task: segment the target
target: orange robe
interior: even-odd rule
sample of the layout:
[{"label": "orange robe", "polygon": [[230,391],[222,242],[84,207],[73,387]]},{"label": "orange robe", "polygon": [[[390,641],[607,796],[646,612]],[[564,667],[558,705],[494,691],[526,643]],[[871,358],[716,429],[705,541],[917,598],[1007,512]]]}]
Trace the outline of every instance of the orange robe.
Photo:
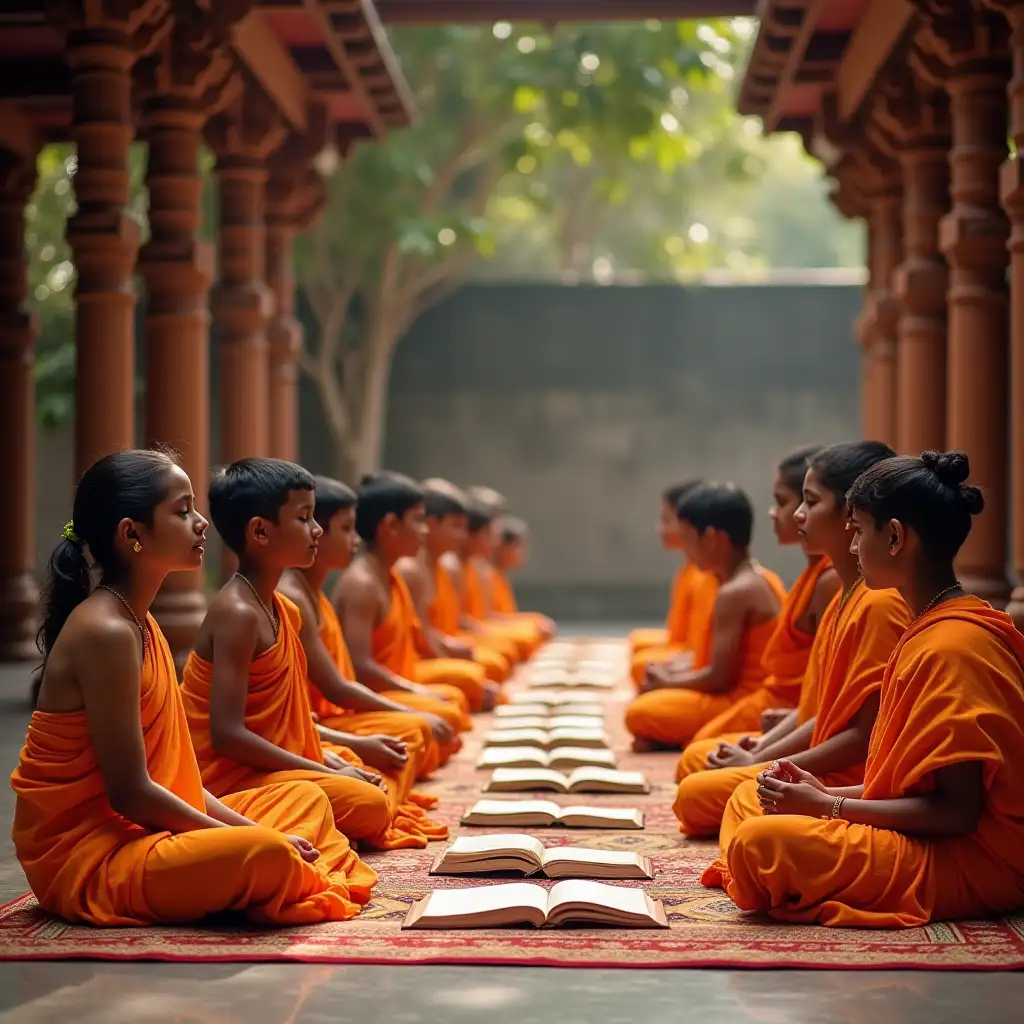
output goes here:
[{"label": "orange robe", "polygon": [[694,668],[700,668],[707,664],[710,656],[713,613],[718,587],[717,578],[711,573],[703,571],[689,563],[680,571],[673,593],[673,610],[666,643],[649,646],[634,653],[631,659],[631,677],[638,688],[642,682],[648,665],[666,662],[680,654],[688,651],[694,656]]},{"label": "orange robe", "polygon": [[[335,706],[309,682],[310,703],[316,720],[325,727],[363,737],[386,735],[402,741],[406,745],[407,762],[398,774],[381,772],[386,783],[394,821],[407,831],[418,832],[431,839],[445,838],[449,831],[423,815],[423,808],[436,807],[437,799],[413,791],[413,783],[436,769],[440,762],[440,751],[427,722],[413,712],[381,711],[357,712]],[[344,680],[354,680],[355,674],[350,655],[335,612],[328,598],[321,591],[319,595],[320,639]],[[332,744],[327,745],[352,761],[352,753]]]},{"label": "orange robe", "polygon": [[485,636],[512,642],[516,645],[518,660],[525,661],[543,644],[542,630],[534,618],[526,616],[515,616],[497,619],[492,617],[493,611],[490,580],[495,570],[493,566],[476,557],[464,559],[463,568],[463,603],[466,614],[480,624]]},{"label": "orange robe", "polygon": [[946,602],[914,622],[897,647],[886,670],[878,719],[872,734],[863,787],[863,801],[890,800],[925,794],[934,788],[934,773],[952,765],[976,761],[981,767],[985,798],[976,831],[965,835],[928,837],[836,820],[822,820],[796,815],[752,816],[740,825],[727,851],[722,880],[730,896],[744,910],[765,912],[781,920],[861,927],[913,927],[937,920],[988,917],[1024,909],[1024,642],[1009,618],[975,597],[967,596]]},{"label": "orange robe", "polygon": [[[303,780],[317,784],[329,797],[337,828],[350,839],[364,840],[378,849],[425,847],[426,837],[403,822],[395,821],[388,795],[377,787],[356,778],[303,769],[270,771],[245,764],[217,752],[211,736],[210,705],[213,664],[191,653],[183,672],[182,697],[205,788],[218,798],[258,786]],[[246,728],[281,749],[323,765],[324,751],[313,720],[307,685],[307,665],[299,634],[301,615],[298,608],[287,598],[275,592],[274,601],[280,625],[277,641],[251,661],[244,720]],[[348,762],[361,763],[350,751],[337,750]]]},{"label": "orange robe", "polygon": [[503,653],[491,646],[479,642],[477,638],[463,631],[460,622],[462,611],[457,588],[448,571],[437,560],[433,567],[433,599],[427,610],[431,626],[444,636],[473,645],[473,660],[481,666],[490,680],[497,683],[504,683],[512,673],[512,663]]},{"label": "orange robe", "polygon": [[[419,656],[417,649],[416,634],[420,627],[411,594],[405,581],[397,570],[391,569],[390,574],[390,598],[388,610],[383,621],[374,628],[371,639],[371,649],[374,660],[396,675],[425,686],[441,700],[400,691],[389,691],[386,695],[410,708],[440,715],[456,730],[463,733],[473,726],[468,714],[469,702],[462,690],[449,684],[443,677],[443,670],[453,659],[434,659],[429,662]],[[439,671],[440,678],[431,677],[433,671]]]},{"label": "orange robe", "polygon": [[[762,686],[765,676],[762,660],[767,644],[774,634],[778,620],[778,616],[747,630],[742,640],[742,660],[736,681],[728,692],[720,694],[701,693],[683,689],[661,689],[639,694],[626,709],[625,725],[631,734],[667,746],[684,747],[709,722]],[[779,577],[760,567],[759,571],[779,598],[785,598],[785,589]],[[713,638],[712,630],[708,628],[705,647],[694,667],[704,667],[709,663]]]},{"label": "orange robe", "polygon": [[490,574],[490,605],[492,613],[508,618],[517,619],[527,623],[534,623],[542,632],[549,621],[547,617],[539,613],[520,610],[513,586],[506,573],[496,566],[492,566]]},{"label": "orange robe", "polygon": [[770,708],[793,708],[797,705],[814,635],[802,632],[797,625],[807,612],[819,580],[824,573],[831,570],[831,561],[822,558],[809,565],[799,576],[792,589],[785,597],[775,630],[763,652],[762,666],[766,674],[762,685],[741,699],[698,731],[694,741],[714,739],[729,733],[745,734],[759,730],[762,713]]},{"label": "orange robe", "polygon": [[629,641],[631,657],[648,648],[670,644],[684,644],[686,639],[686,624],[689,616],[692,593],[692,581],[695,574],[699,572],[691,563],[685,562],[676,573],[671,590],[669,607],[664,628],[644,628],[633,630],[629,635]]},{"label": "orange robe", "polygon": [[[871,591],[860,581],[843,604],[841,595],[835,595],[819,625],[797,711],[800,725],[815,719],[809,747],[815,747],[846,730],[868,697],[880,689],[886,665],[891,654],[910,621],[910,612],[897,591]],[[741,819],[758,809],[755,778],[766,764],[753,766],[703,771],[685,777],[679,785],[674,810],[685,834],[699,836],[719,834],[724,850]],[[827,775],[822,781],[835,786],[858,785],[863,779],[863,763]],[[706,884],[713,884],[716,877],[716,864],[705,873]]]},{"label": "orange robe", "polygon": [[[156,832],[125,819],[111,808],[91,740],[85,711],[54,713],[35,711],[30,722],[26,742],[11,780],[17,799],[12,833],[16,854],[42,908],[65,919],[103,926],[125,926],[193,921],[213,913],[241,910],[258,923],[292,925],[353,918],[370,897],[377,875],[357,857],[335,826],[329,802],[320,789],[306,782],[282,783],[232,794],[223,801],[235,811],[257,822],[258,826],[201,829],[184,833]],[[149,778],[193,808],[205,813],[205,795],[182,704],[172,655],[155,619],[147,617],[150,638],[141,673],[139,707]],[[288,833],[308,839],[321,853],[316,863],[307,864],[285,837]]]}]

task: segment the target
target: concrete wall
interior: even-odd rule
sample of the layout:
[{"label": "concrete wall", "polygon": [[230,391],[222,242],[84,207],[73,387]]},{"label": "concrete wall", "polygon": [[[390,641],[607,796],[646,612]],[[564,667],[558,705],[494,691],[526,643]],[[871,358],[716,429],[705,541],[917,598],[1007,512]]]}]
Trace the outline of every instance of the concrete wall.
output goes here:
[{"label": "concrete wall", "polygon": [[[732,480],[747,488],[758,509],[768,508],[774,462],[797,444],[845,439],[855,435],[858,354],[850,333],[862,294],[857,286],[791,285],[684,288],[668,286],[608,287],[482,284],[471,286],[424,316],[398,350],[393,373],[386,464],[419,478],[439,474],[464,484],[487,483],[505,492],[533,530],[532,559],[517,584],[524,603],[575,619],[653,619],[664,613],[666,587],[675,565],[659,548],[654,531],[660,490],[668,482],[697,475]],[[40,571],[70,513],[72,482],[70,432],[40,436],[38,447],[38,559]],[[332,461],[315,394],[303,388],[302,460],[314,471],[330,472]],[[755,553],[789,580],[799,571],[800,553],[778,551],[764,516],[756,530]]]},{"label": "concrete wall", "polygon": [[[419,478],[436,474],[464,484],[487,483],[507,494],[515,511],[529,521],[533,530],[532,557],[517,586],[526,604],[579,619],[638,619],[663,615],[666,585],[675,565],[659,546],[654,532],[661,489],[668,482],[694,476],[734,480],[749,491],[757,509],[767,509],[777,457],[800,444],[845,440],[857,434],[858,353],[850,332],[862,298],[858,286],[600,287],[484,284],[471,286],[423,317],[397,351],[392,381],[385,464]],[[779,550],[764,516],[755,531],[755,553],[790,581],[800,569],[800,552]],[[309,465],[329,469],[329,450],[308,429],[303,436],[303,454]]]}]

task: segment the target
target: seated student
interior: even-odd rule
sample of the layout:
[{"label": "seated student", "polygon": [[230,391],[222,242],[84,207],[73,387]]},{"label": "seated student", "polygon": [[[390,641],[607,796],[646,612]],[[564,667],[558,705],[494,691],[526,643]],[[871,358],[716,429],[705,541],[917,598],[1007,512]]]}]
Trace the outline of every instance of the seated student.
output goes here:
[{"label": "seated student", "polygon": [[[788,756],[840,785],[862,782],[863,764],[878,706],[878,694],[886,662],[910,620],[908,608],[896,591],[871,591],[863,586],[856,557],[850,550],[845,494],[860,474],[893,454],[891,448],[879,442],[863,441],[826,447],[812,459],[804,482],[804,499],[795,516],[806,551],[829,558],[843,587],[829,605],[816,632],[797,708],[764,736],[752,735],[737,743],[720,742],[705,765],[689,763],[685,752],[680,767],[681,780],[673,808],[686,835],[700,836],[721,834],[723,841],[731,834],[744,807],[757,800],[739,784],[754,779],[766,761]],[[746,792],[743,806],[732,802]]]},{"label": "seated student", "polygon": [[[330,802],[319,788],[305,781],[285,782],[217,798],[204,788],[187,727],[170,650],[149,608],[166,576],[173,571],[194,571],[202,565],[206,520],[196,511],[191,482],[172,456],[160,451],[127,450],[102,458],[85,472],[75,492],[74,514],[50,560],[39,640],[44,660],[27,738],[11,780],[16,797],[13,838],[16,855],[42,908],[67,920],[116,927],[193,921],[225,910],[243,911],[256,922],[291,925],[352,918],[369,899],[377,875],[358,858],[334,825]],[[90,568],[98,569],[101,582],[93,588]]]},{"label": "seated student", "polygon": [[328,573],[349,567],[355,547],[355,493],[343,484],[325,477],[315,477],[316,491],[315,518],[323,530],[312,567],[286,570],[277,590],[295,604],[301,615],[300,637],[307,662],[310,701],[321,740],[344,750],[346,759],[353,761],[351,754],[383,775],[395,820],[405,831],[423,834],[425,838],[444,838],[448,830],[431,822],[422,814],[422,808],[436,806],[436,799],[413,792],[413,782],[430,774],[440,763],[439,741],[448,744],[455,735],[443,718],[413,712],[355,682],[350,658],[334,610],[322,589]]},{"label": "seated student", "polygon": [[548,639],[554,634],[554,626],[528,616],[499,616],[492,606],[492,577],[494,570],[493,561],[498,542],[497,524],[499,513],[496,507],[471,502],[468,508],[467,535],[462,558],[462,595],[463,607],[470,622],[484,637],[505,639],[515,644],[518,660],[525,661]]},{"label": "seated student", "polygon": [[626,726],[634,738],[634,750],[685,746],[705,724],[764,683],[763,651],[775,628],[785,590],[777,576],[757,564],[749,555],[754,513],[747,495],[734,485],[708,484],[687,493],[677,509],[687,556],[702,570],[715,574],[718,586],[707,649],[698,652],[693,667],[676,669],[672,663],[648,666],[640,694],[626,709]]},{"label": "seated student", "polygon": [[862,785],[831,788],[814,773],[785,760],[763,772],[756,783],[760,810],[738,824],[718,879],[739,907],[785,920],[857,927],[912,927],[938,920],[989,917],[1024,909],[1024,640],[1007,615],[964,593],[952,564],[983,504],[981,491],[965,484],[970,471],[966,454],[925,452],[920,458],[894,458],[873,468],[855,483],[848,496],[854,528],[853,543],[869,588],[898,588],[915,617],[890,658],[883,681],[879,714],[872,736]]},{"label": "seated student", "polygon": [[[471,662],[449,658],[424,659],[418,649],[421,626],[407,585],[395,565],[401,559],[418,555],[426,530],[423,492],[415,482],[397,473],[366,478],[358,493],[355,528],[364,545],[334,590],[333,601],[359,682],[413,709],[425,708],[442,715],[459,732],[470,729],[468,691],[486,682],[482,668]],[[443,711],[437,696],[445,699],[447,709]]]},{"label": "seated student", "polygon": [[[686,626],[692,594],[689,589],[690,581],[699,570],[684,558],[673,580],[668,611],[664,627],[646,627],[633,630],[628,637],[631,656],[635,658],[638,653],[650,648],[674,645],[677,653],[685,650]],[[667,487],[662,494],[658,527],[659,538],[664,550],[682,553],[680,526],[676,512],[679,502],[684,495],[702,484],[702,480],[692,480]]]},{"label": "seated student", "polygon": [[[435,656],[459,657],[477,661],[493,683],[503,683],[511,676],[512,662],[503,654],[462,628],[462,611],[458,588],[450,572],[443,563],[445,556],[458,551],[464,545],[467,527],[466,498],[460,491],[448,482],[435,479],[422,485],[425,497],[427,539],[418,559],[403,559],[397,564],[408,585]],[[498,697],[497,689],[491,692],[492,701]]]},{"label": "seated student", "polygon": [[422,837],[397,829],[380,776],[352,764],[340,752],[324,748],[313,721],[307,686],[307,662],[299,636],[301,616],[293,603],[275,591],[286,568],[311,564],[322,531],[314,518],[314,478],[300,466],[274,459],[251,458],[237,461],[216,473],[209,490],[211,518],[226,547],[238,556],[238,570],[213,599],[183,672],[182,697],[205,786],[218,797],[281,781],[305,780],[316,783],[330,798],[336,826],[345,835],[383,849],[422,845]]},{"label": "seated student", "polygon": [[663,546],[668,550],[677,550],[683,555],[683,563],[676,575],[673,585],[663,641],[653,632],[640,630],[631,635],[631,677],[638,690],[643,683],[649,666],[665,664],[670,671],[681,673],[693,668],[697,652],[707,652],[718,582],[714,574],[700,569],[684,554],[677,508],[686,495],[705,484],[700,480],[693,480],[669,487],[663,494],[659,531]]},{"label": "seated student", "polygon": [[[819,554],[808,554],[808,563],[785,598],[776,628],[764,651],[762,665],[766,674],[763,684],[703,727],[683,752],[677,781],[690,771],[703,769],[708,756],[714,753],[721,741],[735,742],[758,729],[764,713],[776,708],[786,715],[797,706],[813,640],[824,611],[842,585],[828,558]],[[803,543],[794,514],[802,503],[803,482],[810,459],[820,451],[819,446],[795,451],[779,464],[773,486],[774,503],[770,515],[778,543],[783,546]]]},{"label": "seated student", "polygon": [[539,627],[544,638],[549,639],[554,636],[557,628],[553,620],[541,613],[521,611],[509,575],[521,568],[525,563],[529,529],[525,521],[517,517],[505,515],[497,521],[497,542],[493,554],[490,574],[490,609],[492,618],[499,622],[521,620],[535,623]]}]

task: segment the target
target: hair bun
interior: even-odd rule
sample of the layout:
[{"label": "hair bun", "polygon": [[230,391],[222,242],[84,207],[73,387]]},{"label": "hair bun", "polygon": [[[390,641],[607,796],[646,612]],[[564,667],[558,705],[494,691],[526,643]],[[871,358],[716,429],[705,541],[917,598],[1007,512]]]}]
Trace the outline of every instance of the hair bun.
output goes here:
[{"label": "hair bun", "polygon": [[359,485],[361,487],[366,487],[371,485],[379,480],[379,474],[371,473],[367,473],[361,477]]},{"label": "hair bun", "polygon": [[951,451],[943,453],[928,451],[921,454],[921,458],[924,463],[938,478],[940,482],[949,487],[958,488],[970,477],[970,465],[967,453],[960,451]]},{"label": "hair bun", "polygon": [[984,508],[984,497],[982,491],[978,488],[974,486],[963,486],[960,490],[960,497],[968,513],[973,516],[981,513]]}]

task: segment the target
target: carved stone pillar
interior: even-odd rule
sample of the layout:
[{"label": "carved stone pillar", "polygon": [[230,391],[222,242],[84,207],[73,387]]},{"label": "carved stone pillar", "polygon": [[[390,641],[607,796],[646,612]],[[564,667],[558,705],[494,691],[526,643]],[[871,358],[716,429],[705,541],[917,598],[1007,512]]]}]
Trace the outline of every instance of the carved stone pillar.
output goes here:
[{"label": "carved stone pillar", "polygon": [[949,209],[949,103],[945,91],[925,83],[902,59],[888,76],[875,114],[894,136],[894,151],[903,172],[903,211],[904,257],[893,278],[894,290],[902,304],[897,352],[896,448],[902,453],[915,455],[927,449],[945,449],[947,373],[946,316],[948,270],[939,246],[939,222]]},{"label": "carved stone pillar", "polygon": [[67,236],[74,253],[77,271],[76,304],[75,468],[80,475],[96,458],[134,443],[134,310],[133,278],[139,239],[138,225],[129,214],[130,201],[128,155],[134,132],[132,105],[132,68],[138,56],[167,28],[167,4],[162,0],[126,4],[111,0],[50,2],[47,13],[66,34],[66,59],[72,72],[72,137],[77,145],[78,167],[73,180],[77,210],[67,223]]},{"label": "carved stone pillar", "polygon": [[902,194],[898,175],[890,175],[869,186],[866,196],[870,237],[870,287],[867,305],[865,355],[871,366],[869,376],[872,392],[870,399],[870,428],[866,436],[892,444],[895,440],[897,373],[896,353],[901,307],[893,288],[894,273],[902,258]]},{"label": "carved stone pillar", "polygon": [[1013,73],[1008,85],[1010,105],[1010,130],[1017,151],[1006,159],[1000,171],[1000,190],[1003,207],[1010,219],[1011,231],[1008,245],[1011,256],[1010,281],[1010,359],[1011,511],[1013,562],[1018,580],[1007,609],[1019,629],[1024,627],[1024,170],[1021,163],[1021,153],[1024,146],[1024,0],[988,0],[988,6],[1003,13],[1010,24]]},{"label": "carved stone pillar", "polygon": [[[181,453],[183,467],[191,478],[200,508],[205,509],[210,457],[209,318],[207,298],[213,275],[213,248],[199,238],[203,184],[198,168],[203,128],[210,112],[228,99],[237,81],[228,47],[228,29],[250,4],[227,0],[216,7],[216,16],[179,4],[173,29],[150,57],[139,64],[137,78],[143,96],[142,121],[149,148],[148,174],[150,239],[140,254],[140,271],[146,283],[146,441],[170,444]],[[206,611],[202,571],[169,575],[152,609],[180,662],[191,648]]]},{"label": "carved stone pillar", "polygon": [[926,79],[945,88],[950,98],[952,134],[950,194],[953,206],[940,223],[940,245],[949,265],[947,446],[969,453],[973,478],[987,489],[986,511],[979,517],[960,555],[959,570],[964,585],[992,602],[1003,603],[1009,593],[1006,572],[1008,445],[1008,304],[1007,279],[1009,222],[1000,204],[1000,168],[1007,156],[1007,83],[1010,77],[1009,30],[1003,16],[973,4],[946,0],[914,0],[924,15],[924,27],[915,50],[915,65]]},{"label": "carved stone pillar", "polygon": [[33,576],[35,549],[35,431],[33,351],[38,323],[27,304],[27,264],[24,246],[25,228],[25,207],[35,185],[39,139],[30,121],[12,104],[0,103],[0,465],[6,494],[0,510],[0,662],[37,657],[35,642],[38,591]]},{"label": "carved stone pillar", "polygon": [[301,135],[292,134],[275,153],[270,163],[266,211],[266,282],[274,297],[274,311],[267,330],[269,345],[269,452],[274,457],[296,462],[299,458],[298,363],[302,348],[303,328],[295,316],[295,292],[293,245],[296,234],[310,225],[319,214],[324,202],[323,186],[319,174],[312,168],[312,160],[326,146],[328,125],[327,111],[322,105],[310,108],[307,132]]},{"label": "carved stone pillar", "polygon": [[265,281],[265,208],[268,156],[284,139],[284,127],[276,111],[262,94],[251,86],[207,125],[206,136],[215,153],[220,199],[220,278],[213,292],[211,304],[218,334],[220,406],[220,455],[225,463],[249,456],[266,456],[269,452],[269,347],[266,328],[273,309],[273,296]]}]

